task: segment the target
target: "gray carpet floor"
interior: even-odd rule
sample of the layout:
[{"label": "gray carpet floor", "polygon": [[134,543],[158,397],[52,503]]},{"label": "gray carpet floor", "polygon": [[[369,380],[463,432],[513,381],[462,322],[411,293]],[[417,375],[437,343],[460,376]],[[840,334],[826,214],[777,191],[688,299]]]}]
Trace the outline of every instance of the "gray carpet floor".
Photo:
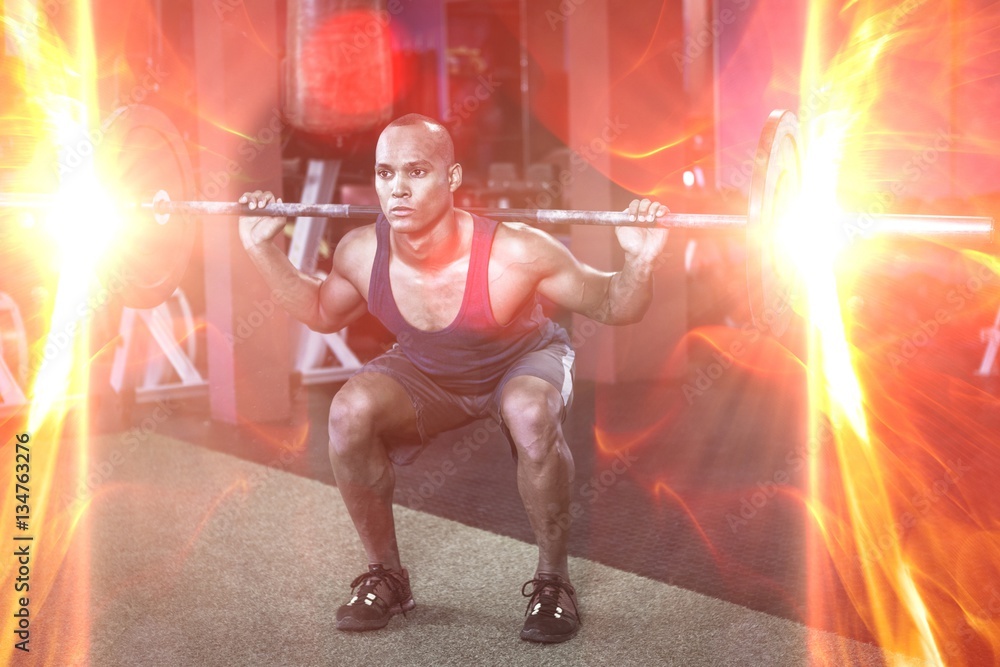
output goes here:
[{"label": "gray carpet floor", "polygon": [[47,654],[54,665],[207,666],[218,665],[639,665],[718,666],[883,665],[887,659],[878,648],[585,560],[570,563],[585,622],[576,640],[558,646],[538,646],[518,640],[525,602],[519,587],[532,574],[536,552],[532,545],[398,506],[397,523],[404,563],[410,570],[417,608],[376,633],[350,634],[334,630],[335,609],[348,598],[350,580],[364,568],[365,559],[336,488],[286,472],[167,438],[153,437],[140,448],[127,452],[120,437],[92,441],[92,461],[116,460],[114,471],[95,493],[68,550],[64,570],[33,624],[33,655],[15,655],[15,664],[29,664]]}]

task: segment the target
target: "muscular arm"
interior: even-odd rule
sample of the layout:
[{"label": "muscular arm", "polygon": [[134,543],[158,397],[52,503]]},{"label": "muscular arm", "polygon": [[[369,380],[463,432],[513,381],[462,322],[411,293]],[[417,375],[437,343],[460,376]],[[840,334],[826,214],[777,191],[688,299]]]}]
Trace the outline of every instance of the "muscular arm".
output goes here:
[{"label": "muscular arm", "polygon": [[527,268],[535,273],[537,280],[537,292],[562,307],[605,324],[620,325],[638,322],[643,317],[652,299],[652,272],[648,266],[637,266],[627,261],[622,270],[614,273],[600,271],[577,260],[562,244],[543,232],[526,226],[510,226],[519,238],[517,242],[525,256],[534,258]]},{"label": "muscular arm", "polygon": [[[531,265],[537,276],[537,291],[558,305],[606,324],[623,325],[640,321],[648,309],[653,295],[652,275],[654,263],[663,249],[667,234],[667,229],[616,228],[617,237],[625,252],[625,263],[620,271],[613,273],[600,271],[577,260],[565,247],[550,236],[526,226],[518,226],[515,233],[522,245],[518,250],[526,257],[535,258]],[[642,217],[664,215],[668,209],[648,200],[635,201],[630,206],[631,213]]]},{"label": "muscular arm", "polygon": [[254,218],[246,217],[241,220],[241,238],[250,258],[270,288],[275,299],[293,317],[316,331],[331,332],[340,330],[366,311],[366,301],[351,279],[363,274],[366,250],[365,228],[351,230],[337,246],[330,275],[324,280],[305,274],[294,267],[284,252],[273,243],[276,228],[282,226],[282,221],[274,218]]},{"label": "muscular arm", "polygon": [[[293,317],[312,329],[321,332],[335,332],[347,326],[367,310],[366,302],[351,282],[339,273],[336,255],[333,269],[328,277],[321,281],[318,277],[307,275],[295,268],[284,253],[271,242],[247,249],[251,259],[269,286],[276,301]],[[344,253],[338,245],[337,254]]]}]

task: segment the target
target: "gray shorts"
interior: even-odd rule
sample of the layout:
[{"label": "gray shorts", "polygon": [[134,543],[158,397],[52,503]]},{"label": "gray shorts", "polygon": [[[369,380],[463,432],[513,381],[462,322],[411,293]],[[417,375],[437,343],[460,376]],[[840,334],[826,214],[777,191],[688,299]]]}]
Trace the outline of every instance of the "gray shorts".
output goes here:
[{"label": "gray shorts", "polygon": [[516,376],[532,376],[545,380],[558,390],[563,400],[562,420],[572,403],[573,391],[573,366],[575,353],[564,331],[560,330],[546,346],[524,355],[515,361],[496,385],[484,387],[482,393],[469,394],[452,392],[442,388],[430,377],[415,367],[406,357],[398,345],[365,364],[357,373],[382,373],[398,381],[407,393],[415,410],[419,438],[411,441],[399,440],[389,443],[389,457],[397,465],[411,464],[437,434],[460,427],[480,419],[493,419],[505,434],[515,457],[516,450],[508,429],[504,424],[500,409],[500,401],[507,382]]}]

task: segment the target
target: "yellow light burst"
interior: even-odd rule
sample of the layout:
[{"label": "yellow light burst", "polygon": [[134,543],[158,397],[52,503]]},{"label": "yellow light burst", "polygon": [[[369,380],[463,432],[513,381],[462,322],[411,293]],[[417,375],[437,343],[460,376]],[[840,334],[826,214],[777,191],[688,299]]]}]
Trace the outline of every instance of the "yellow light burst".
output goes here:
[{"label": "yellow light burst", "polygon": [[[65,163],[67,148],[89,134],[98,115],[92,5],[84,0],[69,0],[58,4],[65,25],[59,33],[47,22],[42,3],[9,0],[2,14],[9,62],[16,62],[18,68],[8,80],[13,82],[10,128],[17,128],[20,150],[14,156],[5,156],[3,166],[8,192],[53,192],[55,205],[22,220],[23,240],[43,265],[36,268],[58,284],[42,339],[35,345],[38,361],[27,392],[31,401],[24,427],[33,444],[30,462],[30,531],[33,568],[29,587],[32,619],[49,605],[55,582],[66,567],[74,573],[74,598],[81,607],[60,614],[65,635],[85,638],[69,646],[53,637],[44,642],[33,638],[30,646],[33,664],[67,664],[87,659],[89,628],[89,532],[83,528],[87,503],[65,508],[57,498],[78,487],[89,467],[87,396],[89,389],[90,307],[97,269],[120,231],[121,221],[108,193],[100,184],[91,162]],[[66,439],[63,427],[72,407],[80,407],[73,420],[77,435],[71,448],[62,447]],[[3,637],[13,637],[15,617],[5,609],[0,627]],[[15,648],[6,640],[0,650],[0,663],[11,664]],[[15,515],[11,497],[2,499],[3,516]],[[7,571],[1,582],[6,590],[14,590]],[[65,561],[71,550],[75,555],[71,564]],[[4,601],[5,608],[14,601],[9,595]]]},{"label": "yellow light burst", "polygon": [[[833,433],[830,448],[810,460],[807,507],[814,523],[809,569],[812,622],[841,625],[847,633],[858,618],[896,665],[914,659],[928,665],[977,665],[972,648],[1000,651],[1000,630],[976,622],[990,606],[981,592],[970,592],[955,559],[953,543],[971,543],[968,553],[978,568],[990,572],[1000,551],[995,522],[985,521],[961,502],[966,498],[959,486],[968,466],[950,454],[956,442],[974,447],[981,436],[974,424],[952,424],[950,438],[935,442],[912,423],[925,415],[908,414],[904,397],[878,395],[885,368],[869,351],[854,346],[854,323],[842,285],[865,267],[855,257],[857,234],[847,224],[838,199],[842,193],[866,192],[865,174],[871,172],[872,154],[882,146],[906,143],[905,136],[882,124],[886,94],[892,94],[891,67],[901,66],[892,59],[899,49],[920,49],[949,16],[946,5],[871,0],[849,3],[811,3],[800,93],[810,106],[802,109],[804,146],[801,198],[778,224],[778,244],[805,291],[802,309],[807,321],[811,432],[815,435],[829,423]],[[828,556],[854,609],[837,608],[824,598]],[[965,255],[996,274],[996,260],[978,253]],[[905,179],[921,176],[909,161],[902,172]],[[965,395],[982,402],[988,400],[969,388]],[[908,386],[921,399],[930,389]],[[846,34],[830,28],[834,16]],[[940,419],[949,424],[956,419],[944,414]],[[970,534],[988,536],[970,542]]]}]

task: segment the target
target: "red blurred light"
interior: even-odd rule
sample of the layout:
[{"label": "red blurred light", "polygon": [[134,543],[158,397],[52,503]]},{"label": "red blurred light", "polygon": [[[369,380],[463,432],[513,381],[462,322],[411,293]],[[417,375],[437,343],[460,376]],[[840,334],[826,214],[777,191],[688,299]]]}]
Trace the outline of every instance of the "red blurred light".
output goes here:
[{"label": "red blurred light", "polygon": [[318,105],[329,114],[331,128],[345,124],[361,126],[372,125],[372,120],[391,114],[396,92],[392,38],[388,14],[367,10],[357,10],[336,14],[317,26],[305,41],[297,75],[301,85],[311,103]]}]

